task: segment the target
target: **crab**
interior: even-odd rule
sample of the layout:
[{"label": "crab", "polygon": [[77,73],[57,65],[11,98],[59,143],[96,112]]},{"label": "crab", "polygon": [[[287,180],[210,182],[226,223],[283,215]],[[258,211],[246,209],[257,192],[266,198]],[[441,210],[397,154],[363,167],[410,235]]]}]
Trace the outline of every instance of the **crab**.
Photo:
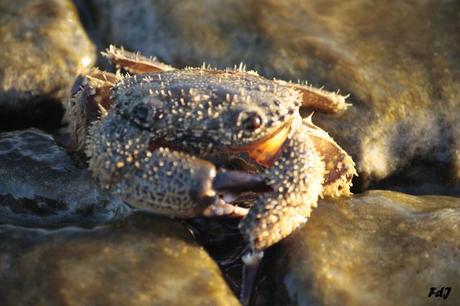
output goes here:
[{"label": "crab", "polygon": [[[219,70],[208,67],[177,69],[151,58],[111,46],[102,54],[119,68],[123,68],[128,74],[105,72],[95,69],[78,78],[74,86],[67,110],[67,119],[71,133],[73,149],[86,152],[89,168],[99,183],[135,207],[147,208],[156,213],[181,218],[200,216],[241,216],[240,229],[250,249],[249,254],[260,256],[264,250],[286,237],[306,222],[320,197],[350,196],[351,179],[356,174],[353,159],[323,130],[312,123],[311,117],[302,118],[299,111],[302,106],[330,113],[342,112],[349,106],[343,96],[304,84],[267,79],[240,66],[233,69]],[[249,208],[238,206],[238,198],[245,194],[253,194]]]}]

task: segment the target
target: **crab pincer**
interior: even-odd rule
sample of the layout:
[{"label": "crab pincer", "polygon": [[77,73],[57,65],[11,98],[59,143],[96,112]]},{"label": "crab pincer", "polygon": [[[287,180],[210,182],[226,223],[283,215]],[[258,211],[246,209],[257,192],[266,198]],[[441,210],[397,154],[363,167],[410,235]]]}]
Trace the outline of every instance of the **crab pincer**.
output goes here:
[{"label": "crab pincer", "polygon": [[263,192],[271,189],[265,182],[263,178],[259,175],[240,171],[220,169],[215,176],[212,181],[208,180],[205,176],[197,175],[202,179],[196,190],[193,190],[193,198],[197,203],[201,203],[204,208],[200,214],[207,217],[217,216],[221,216],[242,218],[246,216],[249,210],[245,208],[227,202],[228,197],[233,200],[238,198],[239,194],[246,192]]}]

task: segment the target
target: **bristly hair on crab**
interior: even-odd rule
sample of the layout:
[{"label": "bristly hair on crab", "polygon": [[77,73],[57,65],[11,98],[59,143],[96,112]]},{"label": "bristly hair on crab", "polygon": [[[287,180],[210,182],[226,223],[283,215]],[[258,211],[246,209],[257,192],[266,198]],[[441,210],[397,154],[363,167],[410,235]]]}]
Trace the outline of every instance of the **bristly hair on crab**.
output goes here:
[{"label": "bristly hair on crab", "polygon": [[[93,70],[80,78],[81,83],[72,95],[67,117],[75,134],[76,148],[87,153],[91,170],[101,184],[116,193],[133,206],[145,207],[157,213],[179,217],[187,217],[240,211],[231,202],[225,203],[224,190],[215,190],[213,182],[217,177],[235,180],[230,184],[220,186],[243,186],[237,179],[252,175],[270,188],[261,193],[248,187],[247,192],[256,192],[254,203],[241,222],[240,228],[253,253],[257,254],[281,240],[307,221],[320,196],[349,196],[352,177],[357,174],[352,159],[326,132],[313,124],[311,117],[303,119],[298,108],[306,107],[327,113],[343,112],[350,106],[342,95],[299,82],[295,83],[275,79],[269,80],[240,64],[232,69],[219,70],[206,65],[196,68],[177,69],[151,58],[111,46],[103,53],[116,67],[131,73],[126,75],[120,73],[114,74]],[[230,172],[222,176],[229,160],[241,166],[240,175]]]}]

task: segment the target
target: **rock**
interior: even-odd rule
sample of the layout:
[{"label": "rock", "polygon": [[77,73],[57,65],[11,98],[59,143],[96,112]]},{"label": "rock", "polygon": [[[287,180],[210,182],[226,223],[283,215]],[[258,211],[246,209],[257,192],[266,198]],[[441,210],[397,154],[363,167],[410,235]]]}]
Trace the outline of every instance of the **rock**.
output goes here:
[{"label": "rock", "polygon": [[119,218],[129,213],[129,209],[120,199],[100,190],[87,169],[77,167],[66,151],[57,145],[51,136],[36,129],[0,133],[0,224],[6,223],[29,226],[52,224],[56,225],[76,222],[80,224],[91,224],[108,221],[114,218]]},{"label": "rock", "polygon": [[[112,43],[158,57],[169,64],[177,66],[197,66],[204,62],[220,67],[237,65],[242,61],[265,76],[296,80],[307,80],[315,85],[351,94],[349,101],[354,105],[348,112],[334,116],[316,113],[312,120],[332,134],[335,138],[356,160],[363,189],[370,183],[384,181],[382,186],[419,193],[443,193],[460,194],[460,122],[457,117],[460,112],[460,65],[458,59],[460,44],[458,37],[460,3],[456,1],[415,1],[407,0],[391,3],[360,0],[346,1],[331,0],[326,3],[320,0],[308,1],[299,0],[281,1],[233,1],[193,2],[180,0],[170,1],[155,1],[143,0],[127,6],[127,1],[90,0],[98,30],[106,44]],[[396,174],[403,178],[397,185],[390,184]],[[412,188],[424,184],[433,188]]]},{"label": "rock", "polygon": [[[457,305],[460,298],[460,252],[460,198],[433,196],[417,197],[395,192],[381,191],[371,191],[348,200],[336,201],[324,201],[319,204],[306,226],[281,243],[278,249],[267,261],[268,270],[273,265],[267,277],[258,301],[257,305],[341,305],[345,306],[360,305],[415,305]],[[446,300],[434,296],[428,297],[431,287],[451,287],[450,296]]]},{"label": "rock", "polygon": [[201,247],[194,242],[189,232],[177,221],[158,217],[145,213],[135,213],[124,220],[111,224],[90,229],[68,228],[47,231],[0,225],[0,302],[1,306],[58,305],[151,305],[212,305],[219,306],[240,305],[224,281],[218,267]]},{"label": "rock", "polygon": [[59,126],[62,113],[61,101],[66,97],[78,71],[92,65],[95,59],[95,49],[81,25],[76,10],[71,0],[26,0],[14,1],[0,0],[0,66],[0,129],[11,129],[26,126],[38,125],[42,127],[50,128]]}]

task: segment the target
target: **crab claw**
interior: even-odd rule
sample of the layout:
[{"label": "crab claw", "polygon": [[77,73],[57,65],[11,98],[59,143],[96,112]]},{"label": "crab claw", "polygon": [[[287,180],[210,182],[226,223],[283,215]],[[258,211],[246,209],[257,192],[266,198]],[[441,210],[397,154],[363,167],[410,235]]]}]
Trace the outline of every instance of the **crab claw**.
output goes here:
[{"label": "crab claw", "polygon": [[229,217],[240,218],[246,216],[249,210],[246,208],[241,207],[227,203],[222,198],[217,198],[214,203],[203,210],[202,215],[206,217],[215,217],[224,216]]},{"label": "crab claw", "polygon": [[245,192],[261,192],[269,190],[263,179],[258,175],[248,173],[240,171],[234,171],[218,170],[217,174],[213,167],[210,167],[210,163],[202,161],[203,166],[196,173],[199,184],[192,189],[190,194],[194,201],[200,204],[200,210],[199,214],[206,217],[236,217],[240,218],[247,215],[248,209],[230,203],[233,199],[237,199],[239,194]]},{"label": "crab claw", "polygon": [[240,171],[228,171],[220,170],[214,179],[213,184],[213,188],[218,191],[236,193],[240,193],[249,191],[256,192],[261,192],[270,191],[271,189],[266,183],[264,179],[259,175],[244,172]]},{"label": "crab claw", "polygon": [[262,177],[258,175],[240,171],[235,171],[219,170],[212,183],[212,189],[220,194],[215,199],[214,203],[207,207],[202,213],[205,216],[217,216],[236,217],[240,218],[246,216],[249,210],[246,208],[228,203],[226,201],[230,202],[234,199],[238,199],[238,195],[245,192],[263,192],[271,190],[271,189],[265,182]]}]

